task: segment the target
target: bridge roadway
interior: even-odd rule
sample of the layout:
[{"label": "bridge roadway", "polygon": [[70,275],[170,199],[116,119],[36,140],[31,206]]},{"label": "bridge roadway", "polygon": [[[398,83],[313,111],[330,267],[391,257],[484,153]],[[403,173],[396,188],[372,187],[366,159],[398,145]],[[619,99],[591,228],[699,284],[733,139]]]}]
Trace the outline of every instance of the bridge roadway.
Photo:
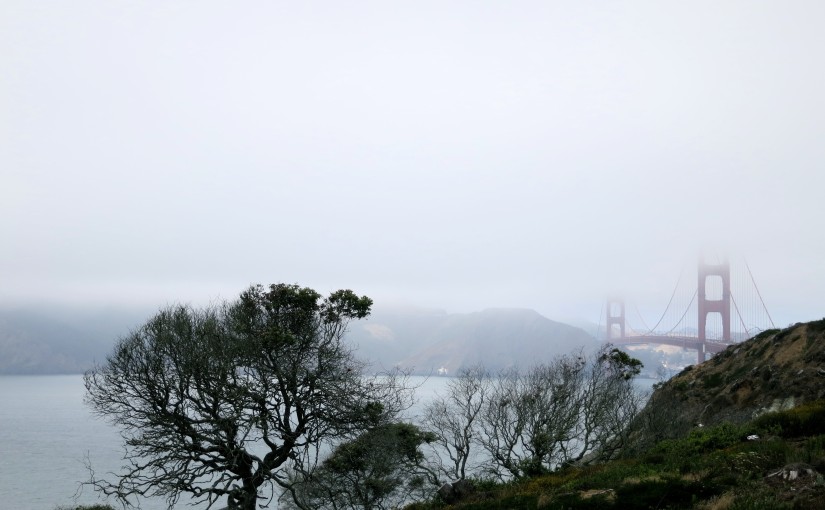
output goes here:
[{"label": "bridge roadway", "polygon": [[704,352],[714,353],[715,354],[723,351],[729,346],[734,344],[734,342],[730,342],[707,340],[703,341],[696,337],[673,336],[657,335],[647,335],[645,336],[628,336],[608,339],[608,341],[616,345],[637,345],[653,343],[670,345],[700,351],[704,344]]}]

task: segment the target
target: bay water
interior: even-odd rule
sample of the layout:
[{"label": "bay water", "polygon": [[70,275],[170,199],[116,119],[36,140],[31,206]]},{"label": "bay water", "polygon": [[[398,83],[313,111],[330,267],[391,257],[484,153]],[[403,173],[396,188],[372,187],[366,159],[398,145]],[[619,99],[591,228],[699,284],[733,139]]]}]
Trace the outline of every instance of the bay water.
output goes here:
[{"label": "bay water", "polygon": [[[88,458],[98,478],[109,472],[117,472],[122,463],[122,440],[115,428],[92,414],[83,401],[85,390],[81,375],[57,376],[0,376],[0,510],[55,510],[58,506],[87,505],[106,502],[119,509],[117,502],[101,500],[89,487],[81,487],[81,482],[90,479],[86,464]],[[445,386],[448,379],[440,377],[412,377],[410,383],[416,387],[416,394],[419,404],[427,401]],[[141,508],[148,510],[162,510],[166,508],[165,499],[141,499]],[[203,508],[206,506],[187,506],[188,501],[178,502],[177,508]],[[417,406],[410,410],[410,419],[416,414]]]}]

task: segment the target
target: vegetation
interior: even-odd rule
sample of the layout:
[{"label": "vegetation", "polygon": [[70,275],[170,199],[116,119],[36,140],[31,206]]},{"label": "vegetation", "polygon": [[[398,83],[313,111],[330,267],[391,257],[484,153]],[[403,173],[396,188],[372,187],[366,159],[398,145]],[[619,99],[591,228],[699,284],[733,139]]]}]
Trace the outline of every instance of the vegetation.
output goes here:
[{"label": "vegetation", "polygon": [[435,399],[426,409],[423,425],[435,434],[434,449],[435,471],[447,480],[460,480],[469,476],[488,477],[501,481],[526,478],[554,471],[564,464],[596,462],[613,456],[625,443],[628,423],[635,417],[642,401],[631,383],[642,367],[641,363],[619,350],[608,346],[591,356],[581,352],[556,358],[549,363],[536,365],[525,372],[510,368],[493,376],[479,366],[464,369],[449,385],[447,394]]},{"label": "vegetation", "polygon": [[405,423],[392,423],[364,432],[353,440],[338,446],[314,472],[308,474],[294,486],[300,506],[293,501],[287,501],[287,507],[292,507],[335,510],[348,508],[381,509],[397,508],[408,501],[427,499],[432,493],[433,474],[426,467],[425,457],[419,446],[434,440],[434,434],[424,432],[414,425]]},{"label": "vegetation", "polygon": [[308,509],[297,496],[296,483],[311,475],[323,451],[392,422],[398,412],[406,406],[406,392],[395,375],[369,379],[362,376],[363,363],[359,362],[342,340],[348,321],[368,316],[372,301],[345,289],[324,298],[312,289],[280,284],[268,287],[252,286],[235,302],[200,310],[178,305],[164,310],[119,342],[106,362],[85,374],[87,401],[95,413],[110,420],[122,430],[127,466],[114,481],[96,478],[92,469],[90,483],[97,490],[128,504],[143,496],[163,496],[171,509],[184,493],[211,506],[226,497],[230,509],[253,510],[268,488],[270,500],[283,492],[300,508]]},{"label": "vegetation", "polygon": [[825,433],[825,401],[819,401],[801,405],[781,413],[769,413],[761,416],[755,420],[754,426],[760,429],[785,438],[791,438],[821,435]]},{"label": "vegetation", "polygon": [[[450,505],[437,501],[412,505],[407,510],[459,509],[463,510],[520,509],[589,509],[606,508],[647,510],[653,508],[722,510],[825,509],[825,481],[820,473],[825,472],[825,432],[821,413],[825,412],[825,401],[818,401],[807,406],[765,415],[745,425],[722,424],[707,428],[697,428],[683,438],[662,441],[642,455],[589,466],[567,467],[545,475],[504,483],[479,485],[475,495],[462,502]],[[797,475],[789,474],[796,469]]]},{"label": "vegetation", "polygon": [[113,506],[101,504],[96,504],[94,505],[67,506],[59,506],[54,509],[56,510],[115,510]]}]

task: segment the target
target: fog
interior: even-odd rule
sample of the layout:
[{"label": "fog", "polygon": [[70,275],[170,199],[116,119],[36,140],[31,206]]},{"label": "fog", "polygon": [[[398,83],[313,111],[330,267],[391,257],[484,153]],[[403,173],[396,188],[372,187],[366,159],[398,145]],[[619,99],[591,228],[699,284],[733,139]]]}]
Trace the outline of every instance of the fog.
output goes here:
[{"label": "fog", "polygon": [[42,1],[4,0],[0,12],[0,303],[147,306],[177,301],[201,303],[234,296],[250,283],[291,282],[326,291],[349,287],[385,305],[403,303],[463,312],[490,307],[526,307],[555,319],[575,317],[597,321],[606,296],[624,293],[647,306],[663,308],[681,270],[695,266],[699,255],[747,260],[777,326],[825,316],[825,132],[824,3],[817,1],[641,2],[451,1],[382,2]]}]

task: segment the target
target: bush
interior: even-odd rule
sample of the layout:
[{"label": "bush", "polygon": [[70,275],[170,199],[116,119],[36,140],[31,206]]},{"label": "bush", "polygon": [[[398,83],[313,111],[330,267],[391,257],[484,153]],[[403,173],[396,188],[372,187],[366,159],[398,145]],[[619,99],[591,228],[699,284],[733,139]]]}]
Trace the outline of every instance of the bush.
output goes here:
[{"label": "bush", "polygon": [[600,510],[613,507],[613,503],[608,495],[599,495],[587,497],[583,497],[578,493],[566,493],[557,496],[548,501],[540,501],[542,510],[567,510],[571,509],[582,510]]},{"label": "bush", "polygon": [[779,435],[786,438],[790,438],[825,434],[825,401],[822,400],[802,405],[789,410],[764,414],[753,422],[755,427],[765,432]]},{"label": "bush", "polygon": [[724,379],[721,373],[715,373],[707,376],[703,381],[704,387],[707,389],[711,389],[719,386],[724,383]]},{"label": "bush", "polygon": [[100,504],[96,504],[94,505],[90,505],[68,506],[59,506],[54,509],[56,510],[115,510],[113,506]]},{"label": "bush", "polygon": [[770,470],[781,466],[790,461],[793,454],[793,448],[784,441],[761,440],[753,442],[744,443],[732,451],[719,452],[717,465],[726,465],[730,473],[746,479],[759,478],[763,476]]},{"label": "bush", "polygon": [[643,481],[636,484],[626,484],[618,488],[617,493],[616,508],[647,510],[653,508],[692,508],[697,501],[709,498],[719,493],[718,489],[702,483],[684,480],[673,477],[664,479]]},{"label": "bush", "polygon": [[654,458],[665,458],[684,459],[715,450],[722,449],[741,442],[748,436],[748,428],[728,423],[724,423],[717,426],[692,430],[687,437],[660,441],[649,453],[649,457]]},{"label": "bush", "polygon": [[803,462],[811,463],[822,462],[824,467],[816,469],[821,473],[825,473],[825,446],[825,435],[820,435],[808,439],[802,446],[802,455],[800,459]]},{"label": "bush", "polygon": [[757,335],[752,338],[754,339],[762,339],[780,332],[780,329],[776,328],[774,329],[767,329],[761,332]]},{"label": "bush", "polygon": [[743,491],[739,491],[736,498],[729,508],[729,510],[790,510],[794,505],[782,501],[777,498],[775,492],[765,487],[757,487],[749,487],[750,490]]},{"label": "bush", "polygon": [[808,331],[811,333],[816,333],[825,331],[825,318],[817,321],[813,321],[808,323]]}]

